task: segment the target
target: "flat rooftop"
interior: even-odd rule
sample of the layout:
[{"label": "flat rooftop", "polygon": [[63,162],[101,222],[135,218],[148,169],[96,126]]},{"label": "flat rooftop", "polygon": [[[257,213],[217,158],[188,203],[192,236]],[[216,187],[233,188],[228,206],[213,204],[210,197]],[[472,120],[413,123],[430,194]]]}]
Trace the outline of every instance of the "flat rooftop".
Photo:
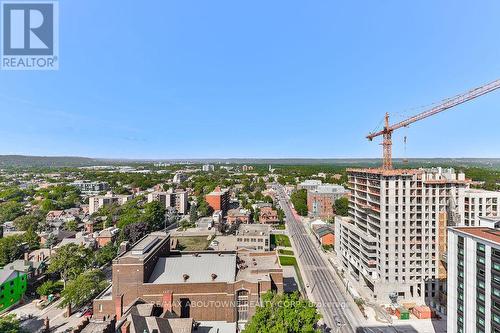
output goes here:
[{"label": "flat rooftop", "polygon": [[345,170],[348,172],[353,172],[366,173],[380,175],[388,176],[403,175],[412,175],[424,173],[424,170],[414,169],[393,169],[373,168],[349,168]]},{"label": "flat rooftop", "polygon": [[[199,254],[183,254],[178,256],[164,257],[159,258],[157,263],[149,279],[148,283],[159,284],[198,283],[215,282],[234,282],[236,274],[236,254],[203,253]],[[189,278],[184,280],[185,274]],[[213,279],[212,274],[217,276]]]},{"label": "flat rooftop", "polygon": [[269,280],[269,273],[275,271],[281,271],[282,269],[278,257],[275,252],[263,252],[257,253],[243,252],[239,252],[238,257],[239,258],[238,269],[236,280],[243,280],[253,282],[264,280]]},{"label": "flat rooftop", "polygon": [[457,231],[489,241],[500,245],[500,230],[486,227],[453,227],[452,229]]},{"label": "flat rooftop", "polygon": [[271,230],[270,226],[262,224],[241,224],[237,232],[237,235],[242,236],[260,236],[269,235]]}]

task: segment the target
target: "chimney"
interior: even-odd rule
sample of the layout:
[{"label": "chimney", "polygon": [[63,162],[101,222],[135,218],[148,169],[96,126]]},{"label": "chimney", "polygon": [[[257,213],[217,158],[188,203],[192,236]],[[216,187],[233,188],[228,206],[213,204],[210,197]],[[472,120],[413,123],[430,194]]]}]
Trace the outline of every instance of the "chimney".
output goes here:
[{"label": "chimney", "polygon": [[127,241],[123,241],[125,242],[121,242],[119,248],[119,253],[120,255],[128,251],[129,249],[129,242]]},{"label": "chimney", "polygon": [[162,303],[163,308],[163,312],[172,312],[173,296],[173,295],[172,291],[168,291],[163,294]]},{"label": "chimney", "polygon": [[121,333],[130,333],[130,322],[128,321],[126,321],[122,324],[121,329]]},{"label": "chimney", "polygon": [[123,294],[119,295],[116,295],[114,299],[115,304],[115,308],[116,320],[118,321],[120,320],[122,315],[123,315]]}]

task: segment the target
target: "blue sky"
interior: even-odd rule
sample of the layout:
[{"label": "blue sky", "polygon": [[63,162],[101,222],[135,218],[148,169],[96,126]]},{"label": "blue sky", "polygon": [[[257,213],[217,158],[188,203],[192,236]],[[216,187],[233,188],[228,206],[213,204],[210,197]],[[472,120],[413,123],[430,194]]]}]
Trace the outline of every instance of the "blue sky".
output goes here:
[{"label": "blue sky", "polygon": [[[385,112],[393,113],[395,121],[424,110],[419,108],[500,77],[500,2],[492,0],[478,2],[452,0],[428,1],[298,1],[292,0],[254,1],[194,1],[62,0],[60,4],[60,70],[52,72],[0,71],[0,154],[67,155],[99,157],[156,158],[301,157],[380,157],[381,149],[377,142],[369,142],[363,137],[380,123]],[[403,129],[394,136],[394,156],[403,156],[403,135],[408,138],[406,155],[412,157],[500,157],[499,141],[500,95],[498,91]]]}]

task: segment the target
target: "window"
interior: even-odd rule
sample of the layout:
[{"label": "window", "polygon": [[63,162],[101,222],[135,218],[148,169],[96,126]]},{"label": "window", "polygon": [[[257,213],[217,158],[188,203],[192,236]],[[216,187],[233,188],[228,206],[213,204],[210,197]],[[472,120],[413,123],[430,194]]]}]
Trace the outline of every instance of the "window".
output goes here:
[{"label": "window", "polygon": [[241,290],[237,292],[237,321],[240,322],[246,322],[248,319],[249,299],[249,295],[248,291],[244,290]]},{"label": "window", "polygon": [[190,300],[187,298],[182,298],[180,299],[181,307],[181,318],[190,318]]}]

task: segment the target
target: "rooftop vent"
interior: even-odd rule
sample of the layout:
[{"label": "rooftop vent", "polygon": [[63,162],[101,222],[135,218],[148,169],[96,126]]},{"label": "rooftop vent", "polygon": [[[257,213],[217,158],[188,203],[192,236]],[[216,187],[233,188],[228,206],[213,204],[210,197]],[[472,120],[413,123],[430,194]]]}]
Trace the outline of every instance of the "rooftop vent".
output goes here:
[{"label": "rooftop vent", "polygon": [[187,274],[183,274],[183,279],[185,283],[189,278],[189,275]]},{"label": "rooftop vent", "polygon": [[213,282],[217,277],[217,274],[213,273],[212,272],[211,276]]}]

